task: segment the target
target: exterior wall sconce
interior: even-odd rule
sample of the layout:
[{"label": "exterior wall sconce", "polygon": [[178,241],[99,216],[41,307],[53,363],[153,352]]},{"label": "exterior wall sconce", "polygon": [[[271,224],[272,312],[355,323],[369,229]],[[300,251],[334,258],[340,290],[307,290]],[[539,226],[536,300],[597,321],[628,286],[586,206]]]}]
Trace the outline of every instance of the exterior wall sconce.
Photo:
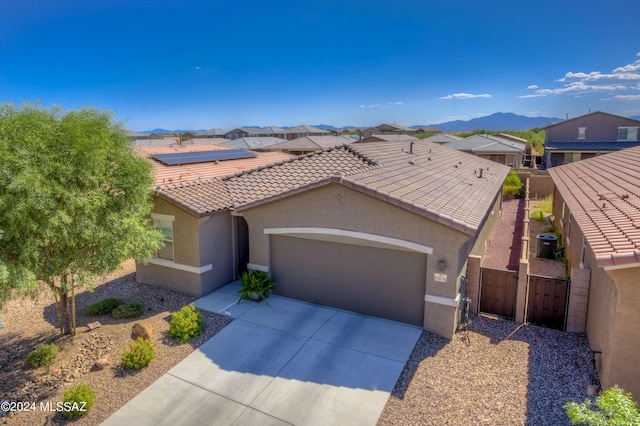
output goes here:
[{"label": "exterior wall sconce", "polygon": [[438,260],[438,271],[444,271],[446,267],[446,262],[444,260],[440,260],[439,262]]}]

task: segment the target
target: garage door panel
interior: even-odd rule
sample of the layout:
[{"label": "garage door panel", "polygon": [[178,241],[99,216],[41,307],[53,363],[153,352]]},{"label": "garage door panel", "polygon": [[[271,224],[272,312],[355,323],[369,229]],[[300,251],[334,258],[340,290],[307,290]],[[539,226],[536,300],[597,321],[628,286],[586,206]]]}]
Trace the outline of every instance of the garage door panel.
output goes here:
[{"label": "garage door panel", "polygon": [[423,324],[424,300],[424,285],[426,270],[426,255],[418,253],[282,236],[271,236],[271,262],[273,276],[276,282],[276,293],[289,297],[419,325]]}]

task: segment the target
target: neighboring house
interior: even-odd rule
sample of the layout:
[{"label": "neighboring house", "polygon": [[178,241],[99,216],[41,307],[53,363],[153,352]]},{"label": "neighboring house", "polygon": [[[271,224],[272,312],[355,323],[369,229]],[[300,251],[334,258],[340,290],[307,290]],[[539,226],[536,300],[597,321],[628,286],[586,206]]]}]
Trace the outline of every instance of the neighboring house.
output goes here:
[{"label": "neighboring house", "polygon": [[445,133],[441,133],[422,139],[425,141],[427,141],[440,144],[445,144],[458,141],[464,138],[454,135]]},{"label": "neighboring house", "polygon": [[154,218],[167,235],[167,247],[171,247],[172,260],[151,259],[147,265],[138,264],[136,277],[140,281],[168,287],[200,296],[236,279],[239,272],[247,268],[268,272],[276,283],[276,294],[419,325],[451,339],[459,322],[462,278],[465,274],[468,256],[483,253],[500,211],[502,184],[509,168],[486,160],[428,142],[399,144],[381,142],[372,144],[355,144],[319,151],[227,177],[165,186],[155,192]]},{"label": "neighboring house", "polygon": [[498,163],[507,165],[514,168],[518,168],[522,167],[526,149],[526,145],[503,138],[484,134],[478,134],[460,140],[445,144],[449,148],[457,149]]},{"label": "neighboring house", "polygon": [[370,128],[362,130],[362,140],[373,135],[396,135],[401,134],[411,136],[416,136],[418,133],[418,129],[413,128],[401,125],[393,124],[383,124]]},{"label": "neighboring house", "polygon": [[275,137],[285,139],[283,136],[287,131],[278,127],[272,126],[266,127],[257,127],[237,128],[227,133],[223,136],[227,139],[235,139],[247,137]]},{"label": "neighboring house", "polygon": [[617,385],[632,393],[637,401],[640,397],[640,369],[638,365],[640,350],[640,327],[637,322],[640,310],[640,146],[549,169],[549,173],[555,184],[553,212],[557,229],[562,235],[562,241],[571,278],[569,304],[578,308],[579,313],[567,319],[567,331],[586,332],[590,347],[594,351],[599,378],[604,388]]},{"label": "neighboring house", "polygon": [[285,152],[296,155],[304,154],[328,148],[331,148],[347,144],[353,143],[354,139],[344,136],[306,136],[295,139],[285,141],[272,145],[263,148],[264,151],[278,151]]},{"label": "neighboring house", "polygon": [[398,142],[402,141],[405,142],[416,141],[420,140],[414,136],[411,136],[403,134],[385,134],[383,135],[372,135],[362,139],[359,143],[384,142],[391,142],[395,141]]},{"label": "neighboring house", "polygon": [[640,121],[603,112],[594,112],[589,114],[549,125],[545,129],[544,162],[547,168],[553,167],[611,152],[640,145],[638,137],[638,130],[640,126]]},{"label": "neighboring house", "polygon": [[147,133],[143,133],[132,131],[127,131],[129,137],[132,142],[138,140],[145,139],[149,139],[149,134]]},{"label": "neighboring house", "polygon": [[316,127],[305,125],[302,125],[283,130],[277,136],[286,140],[291,140],[300,138],[308,136],[331,136],[331,131],[321,129]]},{"label": "neighboring house", "polygon": [[214,128],[204,132],[197,132],[196,131],[192,138],[197,138],[201,139],[206,138],[225,138],[225,136],[228,132],[227,130],[219,128]]},{"label": "neighboring house", "polygon": [[286,141],[280,138],[274,137],[244,137],[236,139],[229,140],[225,139],[223,142],[219,142],[220,145],[225,146],[232,148],[236,148],[256,150],[263,150],[268,147]]}]

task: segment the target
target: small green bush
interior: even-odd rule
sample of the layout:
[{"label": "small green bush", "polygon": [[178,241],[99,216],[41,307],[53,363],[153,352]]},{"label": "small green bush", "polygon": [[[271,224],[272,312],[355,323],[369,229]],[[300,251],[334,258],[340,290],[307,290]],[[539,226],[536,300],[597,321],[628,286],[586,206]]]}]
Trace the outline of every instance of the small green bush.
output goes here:
[{"label": "small green bush", "polygon": [[28,354],[26,360],[30,364],[35,368],[37,368],[49,365],[53,362],[56,357],[58,353],[58,349],[57,345],[53,343],[49,344],[42,343],[42,344],[37,345],[35,349]]},{"label": "small green bush", "polygon": [[537,209],[533,211],[531,215],[531,218],[541,223],[544,223],[545,221],[545,215],[543,211]]},{"label": "small green bush", "polygon": [[120,305],[120,303],[117,299],[113,298],[105,298],[98,302],[92,304],[88,306],[86,311],[88,315],[92,316],[105,315],[111,314],[112,311]]},{"label": "small green bush", "polygon": [[127,368],[134,369],[140,369],[147,366],[152,361],[155,356],[155,352],[151,342],[140,337],[132,343],[128,349],[123,352],[122,359],[122,365]]},{"label": "small green bush", "polygon": [[123,304],[118,306],[111,312],[111,316],[116,319],[133,318],[137,317],[143,314],[144,308],[142,304],[137,302],[131,302],[133,303]]},{"label": "small green bush", "polygon": [[516,198],[522,198],[523,194],[523,184],[518,176],[515,171],[511,170],[505,179],[503,186],[503,198],[507,199]]},{"label": "small green bush", "polygon": [[583,403],[569,402],[564,405],[565,411],[570,420],[571,424],[600,425],[636,425],[640,424],[640,414],[637,403],[633,401],[631,393],[626,393],[620,388],[615,386],[600,393],[595,399],[595,408],[590,399],[585,399]]},{"label": "small green bush", "polygon": [[200,335],[204,330],[204,322],[201,313],[192,305],[185,306],[179,311],[172,313],[171,317],[169,333],[171,336],[180,342],[186,342],[191,338]]},{"label": "small green bush", "polygon": [[63,414],[67,417],[71,418],[84,416],[90,411],[95,399],[95,394],[89,386],[83,383],[81,383],[66,391],[63,396]]}]

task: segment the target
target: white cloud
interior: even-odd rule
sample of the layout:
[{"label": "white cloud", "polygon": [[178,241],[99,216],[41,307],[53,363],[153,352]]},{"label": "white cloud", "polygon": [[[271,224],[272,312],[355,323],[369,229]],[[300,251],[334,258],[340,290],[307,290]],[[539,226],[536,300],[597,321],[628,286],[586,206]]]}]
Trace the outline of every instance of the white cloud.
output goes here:
[{"label": "white cloud", "polygon": [[493,97],[489,94],[478,94],[460,93],[456,93],[454,94],[445,96],[438,98],[441,99],[446,99],[444,100],[453,99],[462,99],[483,98],[489,98]]},{"label": "white cloud", "polygon": [[405,103],[402,101],[398,101],[396,102],[389,102],[390,105],[401,105]]},{"label": "white cloud", "polygon": [[631,101],[640,100],[640,95],[617,95],[612,98],[614,99],[623,100],[627,100]]},{"label": "white cloud", "polygon": [[[588,93],[605,92],[616,92],[640,88],[640,84],[631,85],[640,79],[640,58],[632,63],[615,68],[609,73],[604,73],[600,71],[580,72],[568,72],[555,82],[564,83],[562,87],[552,88],[540,88],[536,85],[532,85],[527,88],[535,92],[521,96],[518,98],[529,98],[556,95],[570,94],[579,95]],[[613,99],[628,99],[625,95],[613,96]],[[640,56],[639,52],[636,56]]]},{"label": "white cloud", "polygon": [[197,70],[200,70],[202,68],[199,66],[195,66],[196,71]]}]

